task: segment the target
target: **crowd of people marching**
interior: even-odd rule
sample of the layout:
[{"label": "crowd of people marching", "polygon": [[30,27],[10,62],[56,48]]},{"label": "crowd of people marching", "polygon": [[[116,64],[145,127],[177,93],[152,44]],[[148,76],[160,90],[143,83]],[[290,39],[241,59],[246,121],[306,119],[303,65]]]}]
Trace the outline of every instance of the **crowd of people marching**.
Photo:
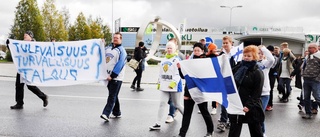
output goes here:
[{"label": "crowd of people marching", "polygon": [[[299,111],[306,111],[302,118],[310,119],[312,115],[317,113],[319,98],[320,93],[318,89],[320,85],[318,75],[320,71],[320,58],[317,44],[312,44],[308,45],[308,50],[304,51],[304,56],[296,58],[292,51],[289,48],[289,44],[286,42],[281,43],[279,47],[270,45],[266,47],[262,45],[249,45],[244,48],[242,61],[236,63],[230,52],[233,43],[231,37],[225,36],[223,39],[223,47],[221,51],[218,51],[217,46],[211,42],[207,47],[202,41],[193,45],[193,52],[188,59],[209,58],[216,57],[223,54],[228,56],[242,104],[245,115],[240,115],[228,114],[224,106],[221,105],[221,116],[216,128],[223,132],[229,127],[229,137],[235,137],[240,136],[243,122],[248,124],[251,136],[256,137],[265,137],[267,132],[264,122],[265,118],[265,111],[273,111],[273,91],[276,80],[278,84],[276,88],[279,93],[279,101],[286,104],[290,99],[292,89],[291,82],[295,76],[295,87],[301,89],[301,97],[296,98],[300,100],[298,105]],[[160,98],[161,102],[157,122],[149,128],[152,130],[159,130],[161,126],[161,112],[164,111],[163,107],[171,96],[174,98],[174,106],[177,106],[183,116],[182,121],[182,125],[179,132],[179,136],[185,137],[189,126],[194,104],[195,104],[188,90],[186,82],[183,95],[184,106],[180,106],[177,95],[181,94],[181,79],[184,79],[174,43],[169,41],[166,46],[166,58],[159,64],[161,68],[159,82],[161,94]],[[207,127],[207,132],[205,137],[212,136],[214,131],[213,122],[210,115],[207,102],[197,104]],[[212,102],[212,109],[216,110],[216,102]],[[311,93],[316,100],[310,100]],[[163,71],[163,68],[166,68],[170,71]]]},{"label": "crowd of people marching", "polygon": [[[230,65],[243,108],[244,115],[229,114],[224,106],[221,104],[221,114],[216,128],[223,133],[229,127],[229,137],[239,137],[241,133],[243,123],[247,123],[252,137],[265,137],[267,133],[265,122],[265,111],[273,111],[273,94],[275,86],[275,80],[278,83],[276,87],[279,97],[280,102],[285,103],[289,102],[292,89],[291,84],[292,79],[295,78],[294,87],[301,89],[301,96],[297,98],[300,102],[298,105],[299,110],[306,112],[301,118],[311,119],[313,114],[317,114],[320,100],[320,53],[318,50],[318,45],[314,43],[309,44],[307,49],[303,54],[303,56],[295,57],[294,53],[291,51],[287,42],[283,42],[278,46],[249,45],[244,47],[242,61],[236,62],[230,51],[233,47],[232,37],[224,36],[222,48],[220,51],[215,44],[211,43],[206,46],[205,40],[203,39],[193,45],[193,52],[187,59],[215,58],[223,54],[228,57]],[[168,116],[165,122],[168,123],[173,122],[176,110],[182,114],[182,124],[178,136],[185,137],[187,133],[192,115],[195,102],[187,87],[188,83],[186,81],[184,89],[182,81],[185,77],[181,70],[180,61],[182,60],[177,49],[177,40],[173,38],[166,45],[165,49],[166,53],[164,59],[159,63],[160,71],[158,83],[158,90],[160,90],[160,103],[155,124],[149,127],[152,130],[160,130],[163,119],[163,113],[168,103],[170,107]],[[108,122],[111,117],[117,118],[121,117],[120,103],[118,97],[124,76],[123,72],[127,54],[122,45],[122,33],[115,33],[113,37],[113,42],[105,48],[106,54],[107,72],[110,72],[106,80],[109,93],[106,105],[102,112],[101,118]],[[140,86],[142,74],[144,67],[147,49],[141,41],[134,51],[134,58],[140,63],[135,71],[137,75],[132,82],[131,88],[137,91],[144,91]],[[207,130],[205,137],[212,137],[215,129],[211,115],[216,114],[217,102],[210,102],[212,110],[209,114],[208,106],[208,102],[203,102],[197,105],[204,120]],[[23,99],[23,88],[24,84],[19,82],[20,77],[17,73],[16,88],[16,104],[10,107],[13,109],[22,109],[24,104]],[[38,96],[42,101],[45,108],[48,104],[48,97],[35,86],[28,86],[28,88]],[[31,41],[33,37],[33,33],[29,31],[25,33],[24,40]],[[314,99],[315,100],[311,100],[311,93]]]}]

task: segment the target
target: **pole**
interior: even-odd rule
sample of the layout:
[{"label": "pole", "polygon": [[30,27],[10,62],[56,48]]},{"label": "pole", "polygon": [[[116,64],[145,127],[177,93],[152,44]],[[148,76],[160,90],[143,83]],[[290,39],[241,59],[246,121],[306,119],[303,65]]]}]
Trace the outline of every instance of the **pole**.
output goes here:
[{"label": "pole", "polygon": [[240,5],[236,6],[232,6],[234,7],[226,6],[219,6],[222,8],[229,8],[230,10],[230,15],[229,24],[229,28],[231,28],[232,16],[232,12],[233,8],[242,8],[242,6]]},{"label": "pole", "polygon": [[111,25],[112,29],[112,32],[111,32],[113,36],[114,30],[114,23],[113,10],[113,0],[112,1],[112,9],[111,7],[112,11],[112,27]]},{"label": "pole", "polygon": [[230,10],[230,18],[229,27],[230,27],[229,30],[231,28],[231,24],[232,16],[232,11],[233,7],[231,7]]}]

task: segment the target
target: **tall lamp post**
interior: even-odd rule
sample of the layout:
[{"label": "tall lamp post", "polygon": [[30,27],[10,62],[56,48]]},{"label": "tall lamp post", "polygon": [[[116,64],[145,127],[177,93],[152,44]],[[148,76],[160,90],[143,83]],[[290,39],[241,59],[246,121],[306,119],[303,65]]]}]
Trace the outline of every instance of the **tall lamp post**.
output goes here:
[{"label": "tall lamp post", "polygon": [[226,6],[219,6],[222,8],[229,8],[230,10],[230,18],[229,27],[231,27],[232,13],[232,9],[235,8],[241,8],[244,6],[239,5],[237,6],[232,6],[234,7]]}]

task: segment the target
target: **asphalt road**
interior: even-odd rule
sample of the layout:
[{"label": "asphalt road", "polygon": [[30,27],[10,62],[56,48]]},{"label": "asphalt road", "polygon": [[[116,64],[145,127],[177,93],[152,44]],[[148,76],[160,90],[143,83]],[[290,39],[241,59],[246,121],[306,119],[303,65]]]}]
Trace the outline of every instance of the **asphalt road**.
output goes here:
[{"label": "asphalt road", "polygon": [[[165,124],[165,116],[163,120],[161,131],[149,131],[148,127],[154,124],[156,120],[159,103],[159,91],[156,90],[154,84],[142,84],[146,91],[140,92],[133,91],[129,88],[129,84],[123,84],[119,97],[121,106],[122,117],[118,119],[111,119],[110,122],[105,122],[99,117],[105,105],[107,94],[105,88],[102,84],[91,84],[74,86],[60,87],[40,87],[40,89],[49,95],[49,104],[46,109],[42,107],[42,101],[25,87],[24,109],[20,110],[12,110],[8,107],[15,104],[14,95],[15,95],[14,84],[14,78],[0,78],[0,136],[52,137],[77,136],[136,137],[170,137],[178,135],[182,117],[179,113],[173,123]],[[298,90],[294,88],[292,98],[288,103],[279,103],[277,97],[274,97],[275,102],[273,111],[266,113],[266,128],[268,137],[314,137],[319,136],[320,117],[316,116],[312,119],[307,120],[301,118],[301,113],[298,112],[296,96],[300,95]],[[187,136],[194,137],[200,137],[205,135],[206,131],[206,127],[201,115],[197,114],[198,107],[195,107],[190,126]],[[216,128],[219,115],[212,115],[215,128],[214,137],[226,137],[228,134],[228,130],[221,134]],[[246,123],[243,127],[241,136],[246,137],[250,136]],[[167,116],[168,111],[162,113]]]}]

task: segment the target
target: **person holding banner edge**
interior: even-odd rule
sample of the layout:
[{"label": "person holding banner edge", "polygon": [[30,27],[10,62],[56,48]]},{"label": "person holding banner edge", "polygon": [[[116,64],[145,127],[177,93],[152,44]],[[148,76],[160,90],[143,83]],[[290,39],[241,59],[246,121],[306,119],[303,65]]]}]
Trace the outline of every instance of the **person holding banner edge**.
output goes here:
[{"label": "person holding banner edge", "polygon": [[[188,89],[187,84],[185,84],[184,93],[184,112],[182,120],[182,124],[180,129],[179,132],[179,136],[181,137],[185,137],[189,127],[195,102],[192,98]],[[204,120],[207,128],[207,135],[206,133],[205,137],[211,137],[213,133],[214,129],[214,127],[211,116],[208,110],[208,103],[206,102],[202,102],[204,103],[197,104]],[[193,55],[192,59],[206,58],[206,56],[204,53],[204,46],[200,43],[195,43],[193,47]],[[185,79],[184,75],[182,73],[180,64],[178,62],[177,66],[179,71],[180,78]],[[211,57],[210,55],[207,57]]]},{"label": "person holding banner edge", "polygon": [[109,95],[107,101],[107,103],[104,108],[101,116],[99,116],[107,122],[108,122],[110,117],[111,111],[114,118],[120,118],[121,116],[120,105],[119,101],[118,96],[122,83],[123,77],[124,79],[125,66],[127,54],[124,48],[121,44],[122,44],[122,35],[120,32],[116,32],[113,37],[113,43],[112,43],[105,48],[106,54],[105,52],[106,58],[106,69],[109,76],[108,75],[107,80],[108,82],[107,87],[109,91]]},{"label": "person holding banner edge", "polygon": [[[17,73],[16,78],[15,86],[16,92],[15,99],[17,103],[14,105],[9,107],[12,109],[23,109],[24,101],[23,102],[24,94],[24,84],[26,83],[21,83],[21,77],[19,73]],[[42,92],[39,88],[35,86],[27,85],[28,89],[38,96],[39,98],[43,100],[43,107],[46,107],[48,104],[48,96]],[[26,31],[24,35],[24,41],[35,41],[34,36],[32,31]],[[9,50],[9,48],[8,43],[9,45],[9,41],[8,39],[6,43]]]},{"label": "person holding banner edge", "polygon": [[[231,50],[233,47],[233,42],[231,37],[229,36],[224,36],[222,40],[223,40],[223,48],[219,55],[221,55],[225,54],[229,59],[229,62],[232,69],[236,64],[237,63],[234,58],[231,54]],[[221,110],[219,122],[217,125],[217,129],[218,129],[222,132],[223,132],[227,129],[225,128],[229,128],[230,124],[228,122],[228,114],[226,109],[222,104],[221,106]]]}]

